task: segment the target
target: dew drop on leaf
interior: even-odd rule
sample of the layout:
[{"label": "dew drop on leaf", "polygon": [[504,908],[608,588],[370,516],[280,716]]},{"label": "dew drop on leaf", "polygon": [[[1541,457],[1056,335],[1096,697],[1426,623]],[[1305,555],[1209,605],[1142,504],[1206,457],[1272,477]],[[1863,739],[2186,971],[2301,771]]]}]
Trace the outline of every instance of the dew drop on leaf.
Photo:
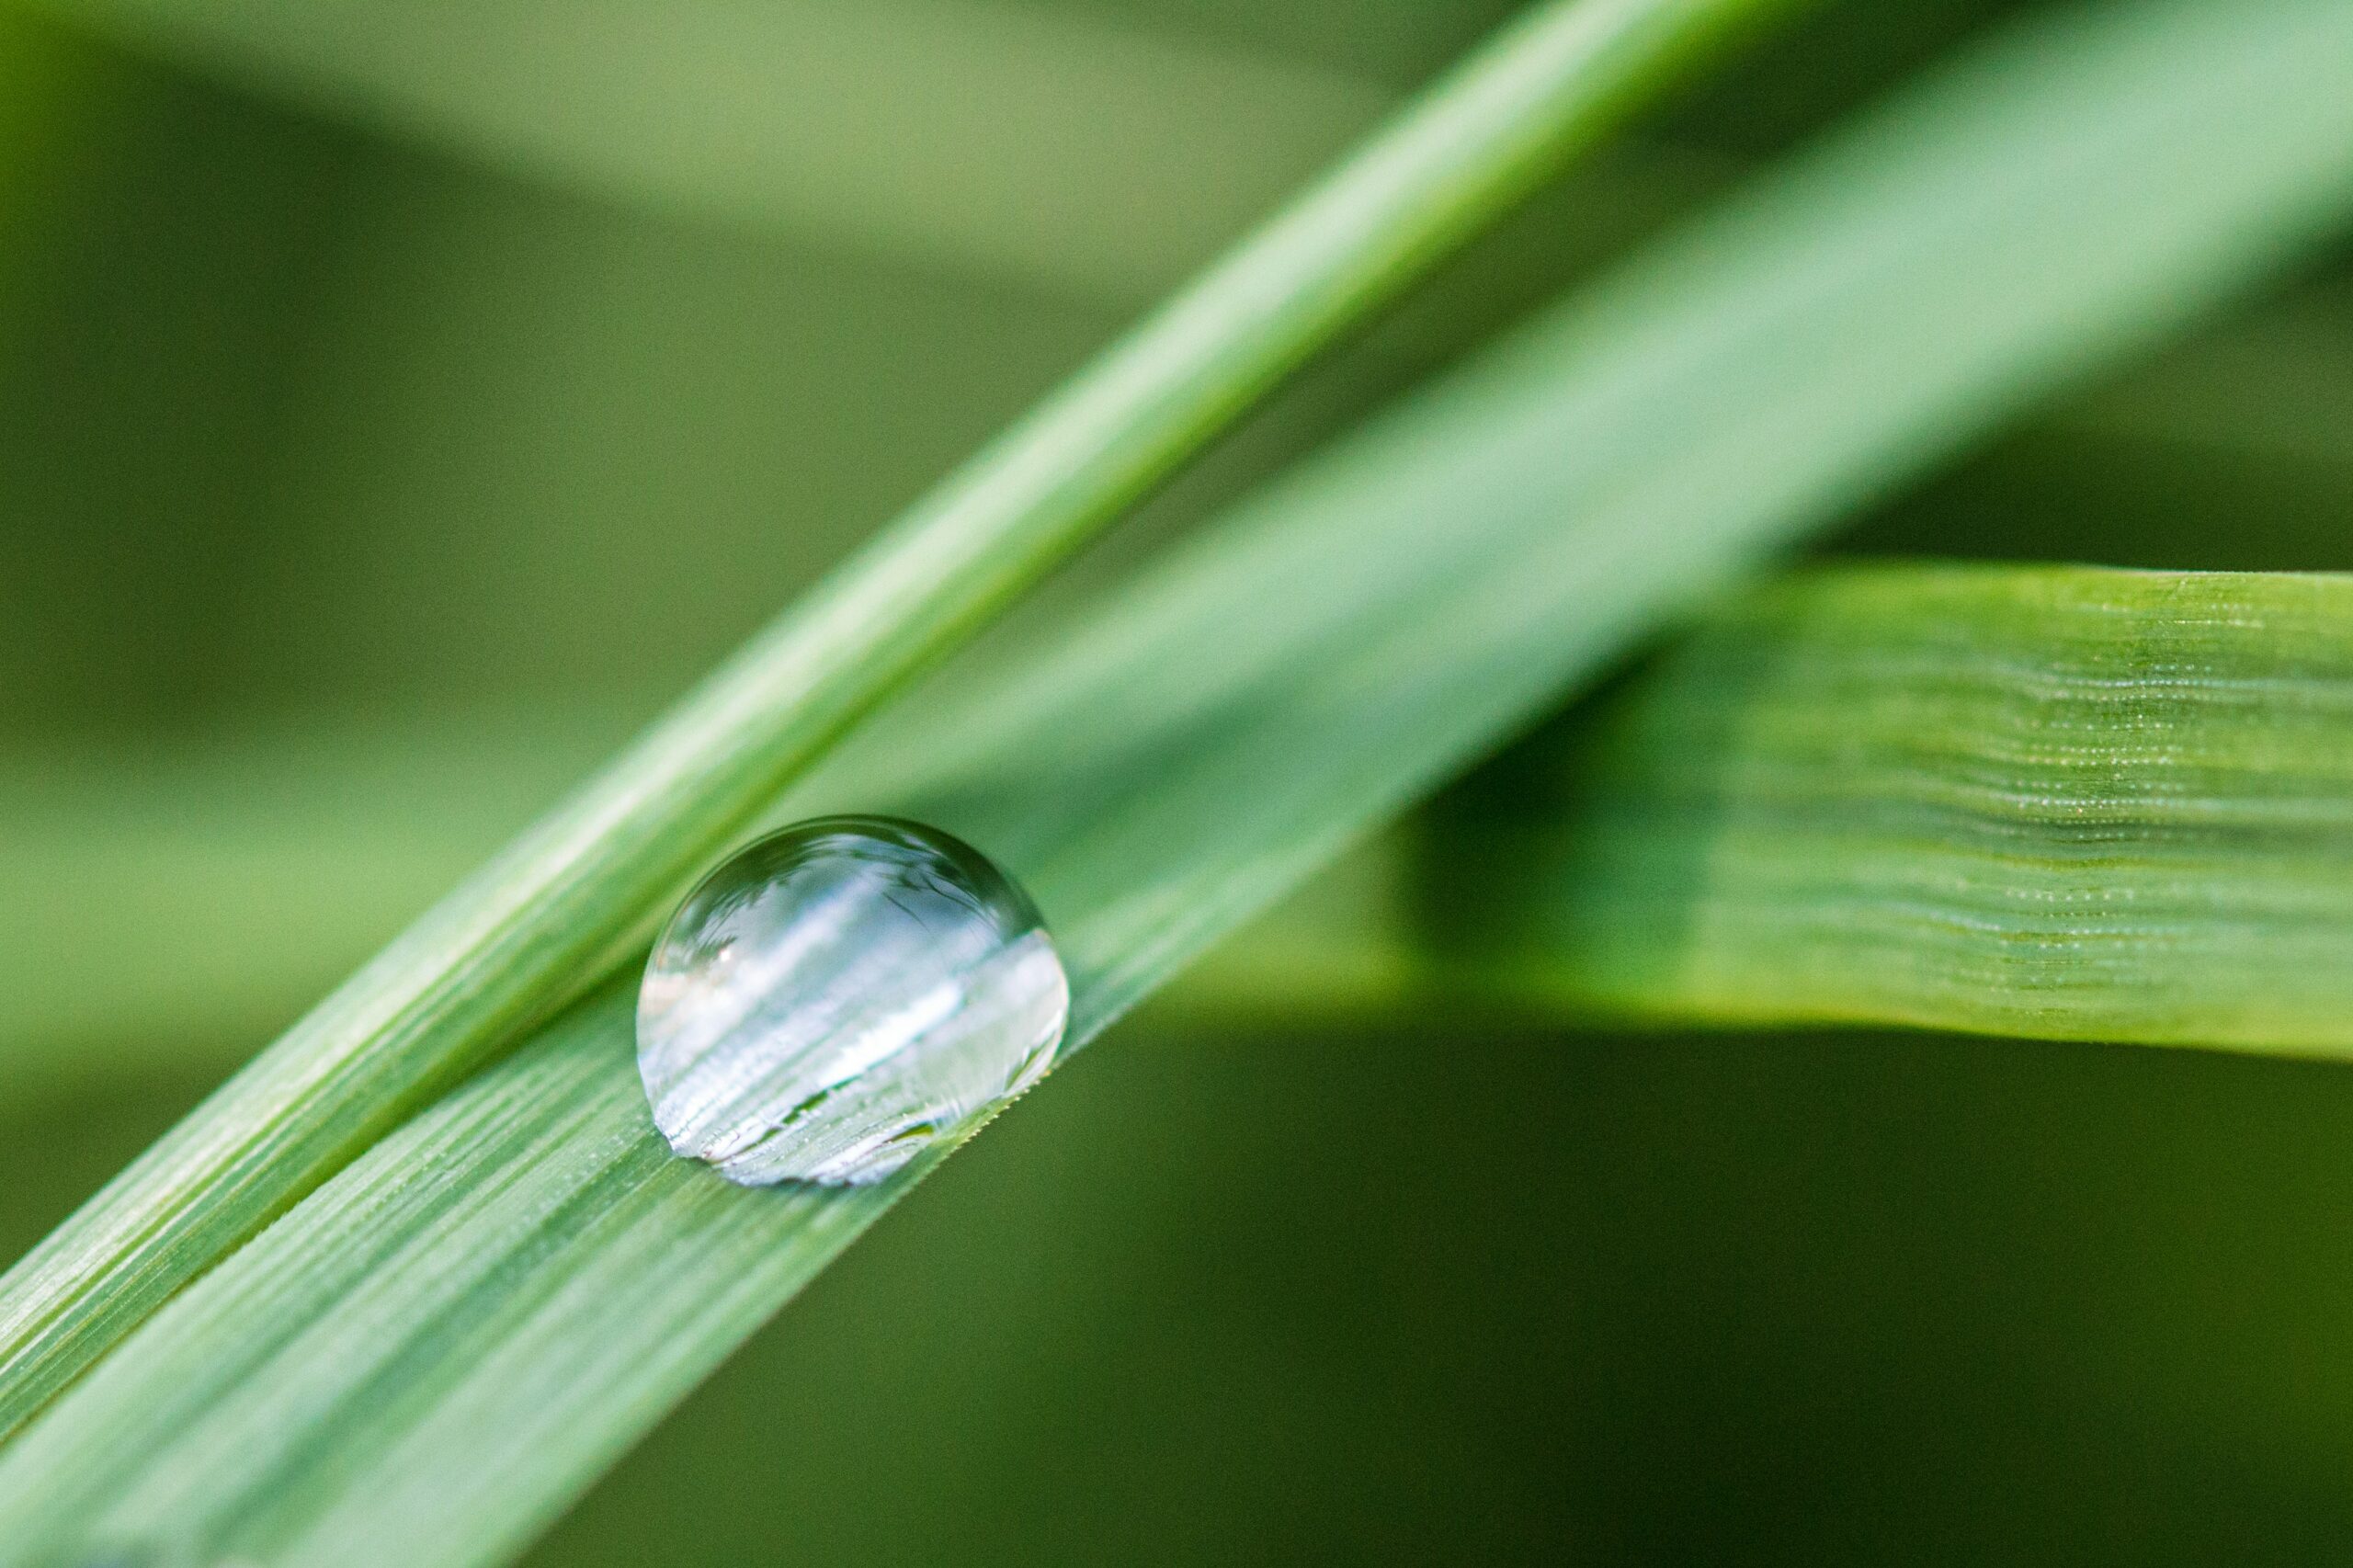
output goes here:
[{"label": "dew drop on leaf", "polygon": [[792,1180],[834,1184],[875,1182],[1036,1081],[1051,1064],[1068,1017],[1069,990],[1062,964],[1035,905],[1006,875],[972,846],[924,825],[889,818],[841,816],[813,820],[755,841],[721,865],[689,893],[655,944],[639,995],[638,1062],[656,1127],[678,1153],[710,1162],[728,1179],[752,1187]]}]

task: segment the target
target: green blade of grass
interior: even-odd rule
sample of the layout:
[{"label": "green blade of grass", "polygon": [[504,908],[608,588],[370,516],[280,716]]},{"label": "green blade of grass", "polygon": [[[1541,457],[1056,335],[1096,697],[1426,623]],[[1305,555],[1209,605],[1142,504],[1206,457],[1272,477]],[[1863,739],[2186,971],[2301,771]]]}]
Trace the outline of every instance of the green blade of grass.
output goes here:
[{"label": "green blade of grass", "polygon": [[[957,733],[936,707],[912,703],[783,802],[788,813],[841,801],[923,811],[999,855],[1038,895],[1070,961],[1080,1043],[1210,941],[1731,570],[2101,358],[2133,345],[2281,260],[2353,202],[2353,15],[2330,0],[2176,0],[2029,28],[1881,115],[1313,462],[1169,560],[1051,652],[966,694]],[[117,1549],[272,1564],[488,1563],[505,1557],[938,1160],[870,1189],[739,1189],[667,1153],[650,1128],[634,1073],[626,984],[584,1001],[523,1051],[431,1106],[168,1306],[0,1454],[0,1563]]]},{"label": "green blade of grass", "polygon": [[2343,1054],[2353,1041],[2353,576],[2135,573],[2095,569],[1897,566],[1803,574],[1730,607],[1595,715],[1501,761],[1442,816],[1429,860],[1435,907],[1477,914],[1446,943],[1507,994],[1706,1022],[1863,1020],[2046,1038],[2197,1044]]},{"label": "green blade of grass", "polygon": [[642,934],[657,906],[768,798],[885,695],[1001,608],[1347,323],[1361,317],[1732,25],[1768,9],[1769,0],[1571,0],[1536,9],[1438,84],[1347,163],[948,481],[723,667],[609,768],[441,904],[230,1083],[0,1282],[0,1432],[18,1422],[171,1291],[363,1149],[406,1111],[594,977]]}]

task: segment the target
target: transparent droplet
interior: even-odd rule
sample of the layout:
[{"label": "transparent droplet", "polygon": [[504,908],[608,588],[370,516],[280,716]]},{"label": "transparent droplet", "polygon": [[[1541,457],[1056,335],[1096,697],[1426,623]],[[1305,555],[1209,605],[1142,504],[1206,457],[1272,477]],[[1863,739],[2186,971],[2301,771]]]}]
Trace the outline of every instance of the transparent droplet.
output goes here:
[{"label": "transparent droplet", "polygon": [[688,895],[654,947],[636,1013],[639,1065],[656,1126],[678,1153],[708,1161],[738,1184],[874,1182],[1036,1080],[1050,1067],[1067,1022],[1069,991],[1060,960],[1031,901],[980,853],[948,835],[904,820],[845,816],[813,820],[754,842],[712,871]]}]

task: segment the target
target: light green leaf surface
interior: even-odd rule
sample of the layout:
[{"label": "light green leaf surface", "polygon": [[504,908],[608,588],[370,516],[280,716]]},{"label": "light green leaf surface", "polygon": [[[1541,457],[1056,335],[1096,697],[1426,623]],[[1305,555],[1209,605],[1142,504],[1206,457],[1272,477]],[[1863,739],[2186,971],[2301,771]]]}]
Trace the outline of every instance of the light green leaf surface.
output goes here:
[{"label": "light green leaf surface", "polygon": [[2353,1041],[2353,576],[1901,565],[1802,574],[1731,607],[1594,715],[1497,764],[1434,829],[1426,891],[1435,908],[1476,911],[1447,945],[1513,993],[1585,1006],[1717,1022],[1863,1020],[2063,1039],[2101,1039],[2342,1053]]},{"label": "light green leaf surface", "polygon": [[[1027,881],[1057,930],[1074,975],[1078,1043],[1245,916],[1731,573],[2073,374],[2156,333],[2280,262],[2353,201],[2353,15],[2330,0],[2174,0],[2032,28],[1949,73],[1308,466],[1180,552],[1033,665],[900,710],[781,807],[787,814],[842,801],[921,811],[988,847]],[[870,1190],[737,1189],[662,1151],[635,1085],[626,985],[586,999],[524,1051],[432,1106],[172,1304],[0,1455],[0,1563],[113,1546],[268,1563],[485,1563],[504,1558],[935,1162]]]},{"label": "light green leaf surface", "polygon": [[588,985],[646,934],[664,903],[754,812],[872,707],[1068,554],[1313,350],[1395,292],[1576,145],[1589,142],[1676,67],[1768,0],[1571,0],[1537,8],[1434,87],[1348,161],[912,509],[710,677],[612,766],[414,926],[0,1280],[0,1431],[20,1421],[169,1293],[372,1142],[406,1111]]}]

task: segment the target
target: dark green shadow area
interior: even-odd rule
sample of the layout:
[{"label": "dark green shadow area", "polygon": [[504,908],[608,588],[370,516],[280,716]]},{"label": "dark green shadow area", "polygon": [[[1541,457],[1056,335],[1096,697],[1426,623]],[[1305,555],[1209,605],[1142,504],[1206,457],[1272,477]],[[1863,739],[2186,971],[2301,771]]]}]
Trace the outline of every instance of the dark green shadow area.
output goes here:
[{"label": "dark green shadow area", "polygon": [[171,1126],[212,1086],[206,1056],[194,1053],[186,1069],[138,1067],[125,1073],[101,1067],[0,1100],[0,1259],[11,1264]]}]

